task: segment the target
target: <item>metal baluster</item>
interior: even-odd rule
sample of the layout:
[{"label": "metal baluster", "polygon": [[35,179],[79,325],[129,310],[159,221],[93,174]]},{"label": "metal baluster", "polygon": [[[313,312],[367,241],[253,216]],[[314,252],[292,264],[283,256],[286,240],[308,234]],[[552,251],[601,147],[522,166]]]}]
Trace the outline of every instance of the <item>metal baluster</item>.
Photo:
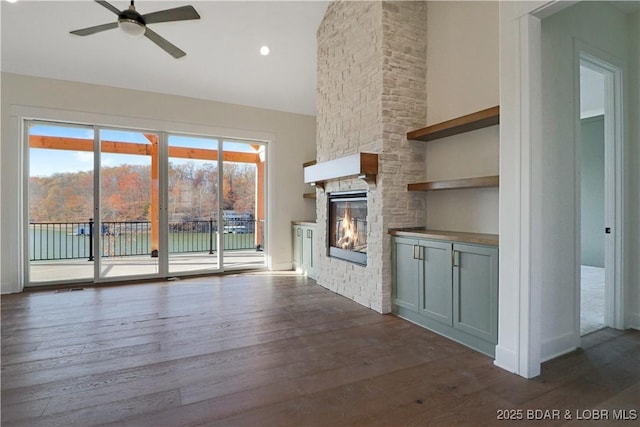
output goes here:
[{"label": "metal baluster", "polygon": [[93,220],[91,217],[89,220],[89,257],[88,261],[92,261],[94,260],[93,251]]},{"label": "metal baluster", "polygon": [[210,218],[209,221],[209,253],[210,255],[214,253],[213,250],[213,218]]}]

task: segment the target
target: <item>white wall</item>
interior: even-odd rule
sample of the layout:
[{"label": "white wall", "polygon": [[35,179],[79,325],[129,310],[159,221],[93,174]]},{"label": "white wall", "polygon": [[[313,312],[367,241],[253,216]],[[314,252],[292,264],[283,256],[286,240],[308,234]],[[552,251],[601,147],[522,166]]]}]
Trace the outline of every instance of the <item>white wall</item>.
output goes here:
[{"label": "white wall", "polygon": [[[630,62],[633,43],[637,52],[637,37],[632,43],[630,19],[619,10],[604,2],[582,2],[542,20],[542,124],[541,147],[534,147],[540,154],[540,169],[533,172],[534,182],[540,192],[539,205],[532,207],[540,210],[541,268],[541,359],[545,360],[571,350],[579,345],[579,326],[576,321],[576,285],[579,281],[577,265],[581,264],[577,247],[577,213],[580,207],[576,200],[577,173],[576,168],[576,118],[579,111],[575,84],[577,68],[575,50],[576,42],[597,50],[610,57],[628,64],[625,73],[637,81],[638,71]],[[628,209],[622,214],[632,229],[638,225],[637,186],[636,193],[626,192],[629,207],[636,206],[635,210]],[[632,158],[637,151],[638,136],[631,134],[631,128],[627,127],[626,151],[622,158]],[[627,295],[637,295],[638,280],[628,268],[623,281]],[[626,234],[628,250],[637,252],[638,237]],[[626,304],[630,312],[638,313],[638,297]],[[631,105],[628,99],[625,108],[628,112]],[[632,93],[626,86],[622,93]],[[625,260],[635,259],[627,256]]]},{"label": "white wall", "polygon": [[2,114],[0,222],[1,268],[0,273],[2,293],[21,291],[23,286],[21,273],[22,259],[20,226],[21,222],[22,191],[21,186],[23,173],[19,115],[28,114],[34,118],[55,119],[99,124],[148,128],[156,130],[206,134],[221,136],[270,140],[268,157],[268,193],[267,208],[270,212],[271,224],[267,225],[269,266],[274,269],[286,269],[291,267],[291,220],[311,219],[315,217],[315,205],[304,200],[301,196],[305,190],[302,174],[302,163],[315,157],[315,117],[213,102],[182,97],[2,73]]},{"label": "white wall", "polygon": [[427,3],[427,82],[428,86],[427,105],[427,125],[438,123],[455,117],[498,105],[499,101],[499,51],[498,47],[499,27],[499,5],[497,1],[432,1]]},{"label": "white wall", "polygon": [[[494,106],[499,105],[499,50],[498,46],[499,26],[498,2],[428,2],[427,11],[427,126]],[[462,178],[499,174],[499,142],[498,125],[488,128],[425,143],[427,180],[436,180]],[[426,226],[430,228],[489,233],[498,233],[498,188],[429,192],[426,196]]]}]

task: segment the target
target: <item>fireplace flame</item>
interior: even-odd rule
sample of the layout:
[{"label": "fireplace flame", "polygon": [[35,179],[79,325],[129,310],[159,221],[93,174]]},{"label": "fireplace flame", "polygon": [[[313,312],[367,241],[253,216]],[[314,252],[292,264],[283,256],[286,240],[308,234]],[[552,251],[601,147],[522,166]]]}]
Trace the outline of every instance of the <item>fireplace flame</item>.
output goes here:
[{"label": "fireplace flame", "polygon": [[357,226],[356,222],[352,220],[350,208],[346,208],[344,217],[341,222],[342,231],[341,233],[342,237],[338,240],[337,245],[339,247],[346,250],[353,250],[358,244],[358,237]]}]

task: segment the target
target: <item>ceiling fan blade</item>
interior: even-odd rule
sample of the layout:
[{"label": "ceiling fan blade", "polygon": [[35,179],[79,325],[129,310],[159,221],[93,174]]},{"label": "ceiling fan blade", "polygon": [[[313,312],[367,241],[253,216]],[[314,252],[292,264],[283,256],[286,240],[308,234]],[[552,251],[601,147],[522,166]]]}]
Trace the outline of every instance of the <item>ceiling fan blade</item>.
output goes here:
[{"label": "ceiling fan blade", "polygon": [[112,29],[117,28],[118,26],[117,22],[113,22],[115,23],[110,23],[86,28],[73,31],[69,33],[80,36],[85,36]]},{"label": "ceiling fan blade", "polygon": [[111,11],[117,15],[118,15],[122,12],[116,8],[112,5],[106,1],[95,0],[96,2],[97,3],[101,5]]},{"label": "ceiling fan blade", "polygon": [[144,35],[149,39],[175,58],[180,58],[186,55],[186,53],[162,37],[147,27]]},{"label": "ceiling fan blade", "polygon": [[199,15],[193,6],[188,5],[172,9],[149,13],[142,16],[146,24],[188,20],[200,19]]}]

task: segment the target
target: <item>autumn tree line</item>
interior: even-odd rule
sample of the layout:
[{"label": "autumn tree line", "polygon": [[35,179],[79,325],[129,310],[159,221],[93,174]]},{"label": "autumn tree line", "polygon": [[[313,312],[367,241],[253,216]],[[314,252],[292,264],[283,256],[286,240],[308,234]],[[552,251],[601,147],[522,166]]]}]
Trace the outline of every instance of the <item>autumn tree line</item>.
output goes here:
[{"label": "autumn tree line", "polygon": [[[31,222],[83,222],[93,217],[93,172],[81,172],[57,173],[47,177],[31,177],[29,212]],[[197,163],[192,161],[183,163],[169,163],[169,221],[203,220],[217,217],[218,172],[217,165],[210,163]],[[122,164],[118,166],[101,168],[101,213],[103,221],[149,221],[151,213],[151,166]],[[255,208],[256,174],[255,164],[225,163],[223,173],[223,209],[254,216]]]}]

